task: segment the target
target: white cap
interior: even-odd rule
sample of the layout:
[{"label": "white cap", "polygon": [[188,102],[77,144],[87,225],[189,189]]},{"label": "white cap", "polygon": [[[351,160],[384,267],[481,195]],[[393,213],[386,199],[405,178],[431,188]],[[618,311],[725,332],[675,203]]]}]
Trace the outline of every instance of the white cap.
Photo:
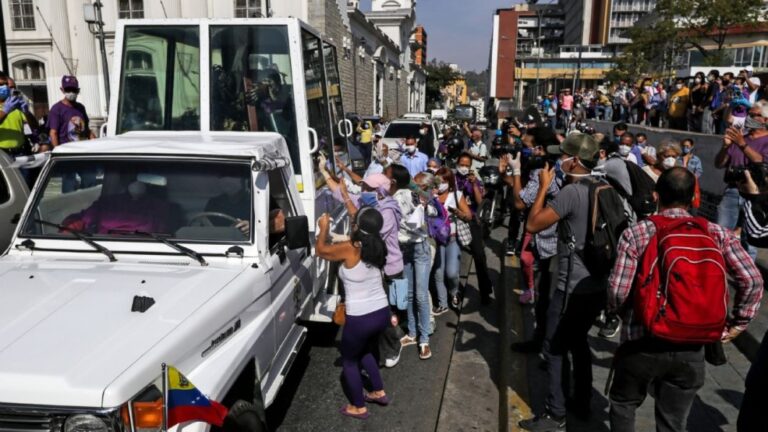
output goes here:
[{"label": "white cap", "polygon": [[747,65],[745,68],[746,71],[751,73],[753,70],[753,66],[751,65]]}]

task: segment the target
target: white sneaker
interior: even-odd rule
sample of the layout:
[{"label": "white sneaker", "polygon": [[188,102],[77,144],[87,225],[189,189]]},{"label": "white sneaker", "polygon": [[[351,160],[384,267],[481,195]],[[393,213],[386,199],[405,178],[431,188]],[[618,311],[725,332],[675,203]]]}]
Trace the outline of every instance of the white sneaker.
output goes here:
[{"label": "white sneaker", "polygon": [[414,345],[417,343],[416,338],[412,337],[408,335],[404,335],[400,340],[401,344],[401,346],[406,347],[404,346]]},{"label": "white sneaker", "polygon": [[399,362],[402,349],[402,343],[399,348],[397,356],[393,358],[389,358],[385,359],[385,364],[383,365],[387,368],[392,368],[396,366]]}]

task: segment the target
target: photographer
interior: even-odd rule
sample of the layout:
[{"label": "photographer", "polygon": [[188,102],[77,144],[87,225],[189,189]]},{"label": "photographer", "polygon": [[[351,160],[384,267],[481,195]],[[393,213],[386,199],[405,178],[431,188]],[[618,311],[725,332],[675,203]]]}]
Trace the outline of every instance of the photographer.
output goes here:
[{"label": "photographer", "polygon": [[[765,126],[768,121],[768,101],[758,101],[749,111],[744,124],[749,133],[744,137],[740,129],[732,128],[727,129],[723,141],[723,145],[715,159],[716,168],[726,168],[724,179],[727,186],[718,209],[718,224],[728,229],[735,230],[738,224],[740,213],[746,201],[739,195],[737,187],[739,180],[743,179],[745,167],[750,163],[762,163],[768,156],[768,131]],[[756,251],[755,247],[749,247],[749,252],[752,257],[756,258]]]}]

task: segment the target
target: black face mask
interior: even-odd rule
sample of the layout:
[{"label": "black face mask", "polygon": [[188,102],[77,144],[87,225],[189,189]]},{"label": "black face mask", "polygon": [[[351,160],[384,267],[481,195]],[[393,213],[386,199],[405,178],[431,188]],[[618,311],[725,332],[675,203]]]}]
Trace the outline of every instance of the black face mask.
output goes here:
[{"label": "black face mask", "polygon": [[730,85],[730,81],[728,80],[723,80],[722,83],[725,87],[726,86]]}]

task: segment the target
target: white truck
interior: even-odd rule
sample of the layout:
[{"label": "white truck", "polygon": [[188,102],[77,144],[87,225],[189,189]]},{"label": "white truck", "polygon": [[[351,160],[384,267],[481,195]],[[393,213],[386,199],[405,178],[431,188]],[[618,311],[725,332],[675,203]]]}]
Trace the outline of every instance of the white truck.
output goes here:
[{"label": "white truck", "polygon": [[[306,335],[302,320],[328,321],[335,307],[334,270],[313,254],[315,218],[326,211],[333,214],[336,232],[346,232],[344,208],[333,199],[317,171],[316,158],[322,151],[330,162],[346,149],[341,144],[352,128],[344,119],[334,48],[297,19],[121,20],[116,30],[116,52],[108,138],[60,145],[53,151],[17,222],[9,247],[0,263],[0,431],[159,431],[162,424],[161,363],[174,365],[205,394],[231,408],[223,430],[265,431],[264,409],[273,401]],[[209,431],[206,423],[189,423],[171,430]]]}]

